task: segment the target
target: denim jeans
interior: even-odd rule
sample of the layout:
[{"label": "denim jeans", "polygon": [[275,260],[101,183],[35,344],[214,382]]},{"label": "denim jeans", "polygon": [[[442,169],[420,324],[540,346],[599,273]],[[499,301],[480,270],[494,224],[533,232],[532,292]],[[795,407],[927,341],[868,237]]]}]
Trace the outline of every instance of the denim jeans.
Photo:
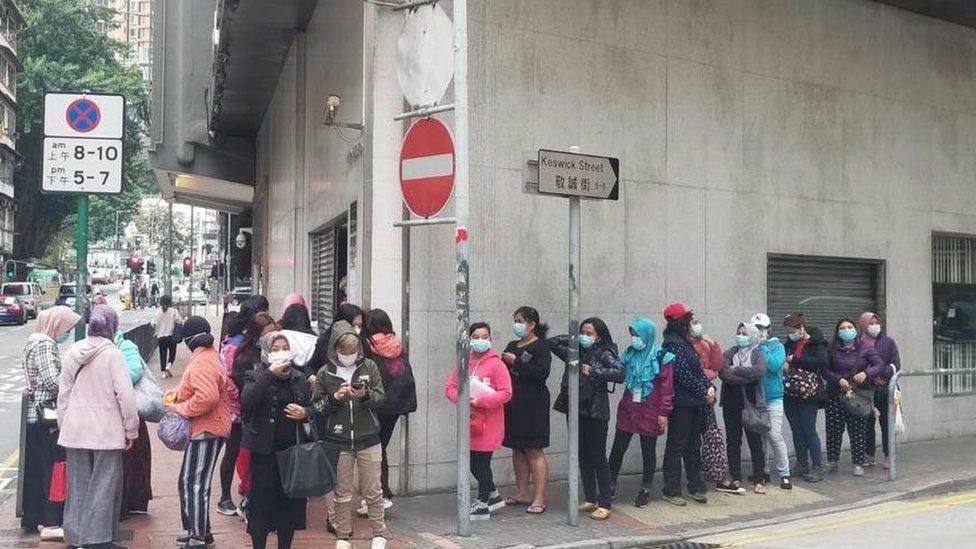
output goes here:
[{"label": "denim jeans", "polygon": [[786,443],[783,435],[784,403],[782,398],[773,400],[767,402],[767,408],[769,413],[771,425],[771,430],[763,436],[771,448],[771,452],[768,455],[775,467],[777,474],[781,477],[790,477],[789,458]]},{"label": "denim jeans", "polygon": [[811,465],[816,468],[822,466],[822,453],[821,442],[816,427],[819,405],[818,399],[810,399],[804,400],[787,396],[784,401],[784,408],[792,433],[797,462],[804,466]]}]

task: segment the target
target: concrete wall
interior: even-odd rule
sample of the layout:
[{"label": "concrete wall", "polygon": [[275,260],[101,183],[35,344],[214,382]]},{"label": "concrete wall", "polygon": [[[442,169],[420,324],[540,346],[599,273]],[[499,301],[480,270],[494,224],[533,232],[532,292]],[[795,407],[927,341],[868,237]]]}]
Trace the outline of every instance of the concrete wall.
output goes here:
[{"label": "concrete wall", "polygon": [[[860,0],[475,0],[470,7],[472,319],[492,322],[499,347],[509,338],[510,312],[520,304],[534,304],[558,334],[566,324],[566,202],[521,193],[521,169],[527,155],[542,147],[608,154],[621,158],[621,194],[618,202],[586,202],[583,207],[582,313],[602,316],[621,341],[633,316],[646,314],[657,320],[665,303],[681,299],[695,309],[711,334],[727,344],[737,321],[765,307],[766,253],[812,254],[886,260],[888,329],[899,342],[906,368],[925,368],[931,363],[931,233],[936,230],[976,234],[976,190],[976,31]],[[306,35],[306,106],[296,113],[290,59],[264,126],[258,152],[271,184],[271,254],[283,263],[271,272],[269,291],[273,303],[294,288],[308,292],[307,279],[288,269],[287,256],[303,257],[307,234],[360,199],[369,274],[358,297],[395,314],[399,307],[399,236],[388,225],[399,216],[392,170],[401,127],[385,121],[399,107],[390,49],[400,15],[377,14],[376,58],[366,64],[377,85],[367,91],[368,117],[378,124],[367,146],[369,169],[347,158],[350,148],[319,122],[324,94],[343,95],[342,120],[355,121],[362,90],[362,3],[346,0],[318,8]],[[454,256],[452,227],[440,226],[411,230],[409,341],[419,392],[419,411],[411,416],[409,432],[410,490],[418,492],[448,488],[454,483],[454,411],[441,390],[453,361]],[[974,432],[975,397],[932,398],[932,383],[924,378],[903,383],[910,439]],[[551,474],[562,477],[565,470],[564,416],[552,414]],[[288,129],[300,115],[305,117],[304,175],[295,173]],[[502,482],[512,478],[502,451],[494,471]],[[550,385],[555,397],[563,364],[555,360]],[[300,201],[290,189],[295,177],[305,180]],[[304,223],[295,225],[295,204],[305,204]]]}]

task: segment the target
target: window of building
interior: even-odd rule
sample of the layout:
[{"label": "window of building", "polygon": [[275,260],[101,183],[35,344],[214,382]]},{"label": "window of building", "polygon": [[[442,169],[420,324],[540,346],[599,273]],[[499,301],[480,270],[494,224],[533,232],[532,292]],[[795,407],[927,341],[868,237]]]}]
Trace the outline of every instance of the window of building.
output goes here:
[{"label": "window of building", "polygon": [[[934,369],[976,368],[976,237],[970,236],[933,234],[933,301]],[[935,395],[942,396],[976,393],[976,375],[971,374],[942,375],[935,379]]]},{"label": "window of building", "polygon": [[872,311],[884,317],[885,312],[884,263],[876,260],[770,254],[767,263],[767,312],[773,323],[773,331],[782,335],[782,321],[788,313],[803,312],[809,325],[819,328],[831,340],[837,321],[846,317],[855,321],[863,311]]}]

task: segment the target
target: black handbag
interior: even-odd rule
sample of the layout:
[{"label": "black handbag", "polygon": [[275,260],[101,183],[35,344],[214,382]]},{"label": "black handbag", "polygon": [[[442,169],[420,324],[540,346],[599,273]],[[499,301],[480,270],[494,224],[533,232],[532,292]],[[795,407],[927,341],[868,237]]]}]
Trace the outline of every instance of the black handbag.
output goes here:
[{"label": "black handbag", "polygon": [[312,441],[301,443],[302,438],[299,426],[296,425],[296,445],[277,452],[276,456],[283,492],[288,498],[305,498],[322,496],[334,489],[336,480],[336,466],[338,459],[339,448],[319,439],[315,420],[311,421]]},{"label": "black handbag", "polygon": [[856,388],[845,392],[842,392],[836,397],[846,412],[852,416],[866,418],[872,414],[874,409],[874,388]]}]

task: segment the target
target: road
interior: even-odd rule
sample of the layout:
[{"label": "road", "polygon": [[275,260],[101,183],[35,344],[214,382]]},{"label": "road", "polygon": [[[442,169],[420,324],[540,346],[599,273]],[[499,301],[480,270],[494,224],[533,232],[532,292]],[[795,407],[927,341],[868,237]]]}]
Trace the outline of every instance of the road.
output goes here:
[{"label": "road", "polygon": [[[20,430],[21,396],[25,385],[21,357],[28,337],[36,331],[36,320],[32,320],[22,326],[0,326],[0,502],[13,494],[17,473]],[[127,330],[140,323],[150,321],[156,310],[148,310],[121,311],[120,318],[121,329]],[[107,286],[101,288],[109,298],[109,303],[121,309],[117,296],[120,287]],[[62,345],[62,353],[70,346],[70,342]]]},{"label": "road", "polygon": [[799,521],[701,538],[692,541],[722,547],[741,547],[753,549],[774,549],[802,547],[808,549],[831,549],[842,547],[846,549],[940,547],[973,547],[976,542],[976,491],[965,491],[941,496],[895,501],[858,509],[829,514]]}]

